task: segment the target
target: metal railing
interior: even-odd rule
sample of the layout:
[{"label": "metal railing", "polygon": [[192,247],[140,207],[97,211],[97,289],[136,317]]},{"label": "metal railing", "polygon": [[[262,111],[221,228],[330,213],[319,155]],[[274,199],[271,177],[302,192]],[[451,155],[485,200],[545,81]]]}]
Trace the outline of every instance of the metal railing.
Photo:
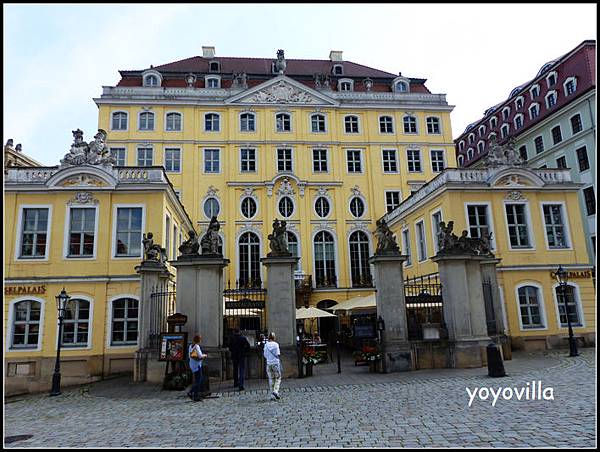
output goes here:
[{"label": "metal railing", "polygon": [[150,317],[149,344],[149,348],[156,350],[159,348],[160,333],[167,331],[167,318],[175,313],[176,303],[176,292],[173,290],[169,290],[170,286],[168,285],[156,287],[150,297],[150,307],[149,311]]},{"label": "metal railing", "polygon": [[441,284],[439,281],[439,274],[436,273],[410,278],[407,277],[404,283],[408,332],[408,338],[411,340],[423,340],[423,325],[428,324],[439,325],[441,337],[445,328],[443,309],[443,301],[441,289]]}]

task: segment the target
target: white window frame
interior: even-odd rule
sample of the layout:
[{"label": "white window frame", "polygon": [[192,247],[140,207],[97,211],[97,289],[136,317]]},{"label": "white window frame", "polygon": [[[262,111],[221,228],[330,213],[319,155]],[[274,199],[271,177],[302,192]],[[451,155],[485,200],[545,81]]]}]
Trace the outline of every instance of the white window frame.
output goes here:
[{"label": "white window frame", "polygon": [[[366,200],[363,196],[359,195],[352,195],[348,200],[347,208],[350,215],[353,219],[361,219],[368,215],[368,209]],[[352,201],[357,198],[362,202],[363,206],[363,211],[362,215],[358,216],[356,216],[352,213],[351,204],[352,206]]]},{"label": "white window frame", "polygon": [[[45,307],[46,300],[35,296],[24,295],[5,302],[8,303],[8,316],[7,329],[6,327],[7,334],[5,342],[5,351],[12,353],[29,353],[42,351],[43,346]],[[15,305],[18,303],[24,301],[34,301],[40,303],[40,316],[38,334],[38,342],[36,347],[13,347],[14,322],[15,310]]]},{"label": "white window frame", "polygon": [[493,116],[494,117],[491,117],[489,121],[490,127],[492,129],[496,128],[498,123],[498,121],[497,117]]},{"label": "white window frame", "polygon": [[[88,204],[73,204],[66,206],[65,217],[65,222],[63,241],[63,260],[71,260],[75,261],[86,260],[96,260],[97,256],[98,242],[98,230],[99,210],[99,206]],[[82,209],[85,208],[95,210],[94,219],[94,235],[93,254],[90,256],[84,256],[80,257],[76,256],[69,256],[70,246],[71,209]]]},{"label": "white window frame", "polygon": [[[275,167],[277,174],[288,173],[293,173],[295,169],[294,152],[294,148],[290,146],[290,147],[285,146],[287,147],[281,146],[283,147],[276,147],[275,150]],[[279,151],[281,150],[288,150],[290,151],[290,155],[291,169],[289,170],[279,170]],[[283,159],[286,160],[288,159]]]},{"label": "white window frame", "polygon": [[[19,211],[17,225],[17,233],[15,251],[15,261],[22,262],[37,262],[48,261],[51,242],[52,220],[52,214],[53,206],[50,204],[23,204],[19,206]],[[22,240],[23,216],[25,209],[48,209],[48,216],[46,234],[46,240],[45,255],[42,257],[22,257],[20,256]]]},{"label": "white window frame", "polygon": [[[221,148],[215,147],[208,147],[206,148],[202,148],[202,174],[211,175],[221,174],[223,170],[222,169],[223,165],[222,164],[221,153],[222,155]],[[216,151],[214,150],[218,151],[218,162],[219,166],[218,171],[206,171],[206,152],[207,150]]]},{"label": "white window frame", "polygon": [[[551,71],[551,72],[547,74],[545,78],[547,87],[550,89],[552,87],[557,85],[558,83],[558,75],[557,71]],[[549,79],[552,76],[554,76],[555,83],[551,85]]]},{"label": "white window frame", "polygon": [[[513,118],[513,123],[516,131],[524,127],[524,115],[521,113],[518,114],[514,116],[516,117]],[[520,128],[517,124],[517,120],[520,119],[521,119],[521,124]]]},{"label": "white window frame", "polygon": [[484,125],[480,125],[478,129],[479,136],[482,137],[485,135],[486,131],[486,126]]},{"label": "white window frame", "polygon": [[[327,116],[325,113],[317,112],[315,113],[311,113],[309,116],[309,129],[312,133],[323,134],[327,133],[328,129],[328,123]],[[325,130],[323,131],[317,131],[313,130],[313,117],[315,116],[319,116],[323,117],[323,119]]]},{"label": "white window frame", "polygon": [[[532,230],[533,226],[533,221],[532,223],[529,201],[525,200],[514,201],[504,200],[503,205],[503,215],[506,231],[506,238],[509,250],[514,251],[531,252],[536,251],[536,244],[535,237]],[[525,205],[525,217],[527,222],[526,227],[527,225],[528,240],[530,244],[530,247],[513,247],[511,243],[510,236],[509,227],[506,209],[507,205]]]},{"label": "white window frame", "polygon": [[[362,149],[345,149],[345,164],[346,174],[363,174],[365,170],[364,166],[363,151]],[[360,171],[350,171],[349,168],[349,156],[348,152],[350,151],[354,152],[358,152],[359,158]]]},{"label": "white window frame", "polygon": [[[502,138],[506,138],[509,136],[510,132],[510,124],[506,123],[503,123],[501,127],[501,136]],[[505,131],[506,129],[506,133]]]},{"label": "white window frame", "polygon": [[439,212],[440,216],[440,221],[444,221],[444,217],[442,208],[441,207],[432,211],[430,215],[431,227],[433,246],[434,255],[435,255],[439,252],[438,245],[438,237],[436,229],[436,226],[434,222],[434,215],[438,214]]},{"label": "white window frame", "polygon": [[[142,303],[139,296],[131,294],[119,294],[108,299],[107,302],[108,311],[107,315],[108,321],[106,327],[107,331],[105,347],[108,349],[113,349],[136,348],[139,346],[140,338],[140,318],[142,307]],[[138,314],[137,321],[138,325],[137,336],[137,340],[135,344],[112,344],[113,322],[113,302],[124,298],[130,298],[138,301]]]},{"label": "white window frame", "polygon": [[[353,92],[354,90],[354,80],[349,78],[342,78],[338,80],[337,88],[339,92]],[[341,89],[343,84],[345,84],[346,83],[350,85],[350,89],[348,90],[343,90]]]},{"label": "white window frame", "polygon": [[[430,149],[430,157],[432,172],[441,172],[447,168],[446,153],[444,149]],[[442,162],[443,168],[442,170],[436,169],[434,169],[434,164],[433,166],[434,161],[433,156],[434,156],[433,152],[441,152],[442,156]]]},{"label": "white window frame", "polygon": [[[403,129],[403,134],[410,135],[418,135],[419,133],[419,127],[418,120],[417,116],[413,115],[408,115],[403,116],[403,120],[402,122],[403,126],[402,131]],[[415,132],[408,131],[406,131],[406,123],[405,121],[410,119],[414,119]]]},{"label": "white window frame", "polygon": [[[545,97],[545,103],[546,107],[548,110],[555,107],[557,105],[558,101],[558,93],[556,90],[552,90],[547,93]],[[554,96],[555,100],[554,104],[551,107],[549,104],[548,99],[553,96]]]},{"label": "white window frame", "polygon": [[464,151],[465,143],[465,142],[461,140],[459,143],[459,151]]},{"label": "white window frame", "polygon": [[457,162],[459,166],[465,165],[464,164],[464,155],[459,155],[457,159]]},{"label": "white window frame", "polygon": [[[203,131],[206,133],[220,133],[222,130],[221,126],[222,122],[221,119],[221,115],[219,112],[209,111],[204,113],[203,118]],[[207,116],[209,115],[216,115],[218,119],[218,129],[216,130],[208,130],[206,126]]]},{"label": "white window frame", "polygon": [[[154,166],[155,162],[154,155],[154,146],[149,144],[143,144],[145,145],[140,145],[136,146],[136,164],[135,166],[142,168],[152,166]],[[140,166],[139,163],[139,151],[142,149],[150,149],[152,152],[152,165],[147,166],[149,165]],[[145,157],[144,160],[148,160]]]},{"label": "white window frame", "polygon": [[[565,97],[569,97],[577,92],[577,78],[576,76],[572,76],[568,78],[567,78],[563,84],[563,89],[565,96]],[[568,94],[567,87],[568,83],[570,82],[572,81],[574,86],[574,90],[573,93]]]},{"label": "white window frame", "polygon": [[[570,231],[570,227],[568,217],[567,204],[563,201],[543,201],[539,203],[542,223],[544,229],[544,238],[547,251],[558,251],[573,250],[573,243]],[[547,225],[545,220],[544,209],[545,205],[561,205],[561,215],[563,223],[564,233],[567,247],[557,248],[551,248],[549,245],[547,233],[546,228]]]},{"label": "white window frame", "polygon": [[[156,129],[157,124],[156,123],[156,114],[152,111],[145,110],[142,110],[138,111],[138,132],[154,132]],[[142,114],[147,114],[152,115],[153,121],[153,126],[152,128],[144,129],[141,128],[141,118]]]},{"label": "white window frame", "polygon": [[[313,208],[316,218],[323,219],[327,219],[329,218],[331,214],[333,209],[332,205],[332,201],[328,196],[322,195],[317,195],[313,203]],[[323,216],[319,216],[317,209],[317,203],[320,198],[323,198],[327,201],[329,208],[327,215]]]},{"label": "white window frame", "polygon": [[[239,211],[241,218],[248,220],[254,219],[259,213],[259,202],[257,198],[253,196],[245,195],[240,198],[239,207]],[[253,215],[248,217],[249,216],[244,215],[242,206],[244,202],[246,199],[250,199],[254,202],[256,207],[255,211]]]},{"label": "white window frame", "polygon": [[475,142],[475,138],[476,138],[474,133],[470,133],[468,136],[468,144],[473,144]]},{"label": "white window frame", "polygon": [[[297,209],[295,200],[293,196],[287,195],[282,195],[277,201],[277,213],[281,215],[283,218],[288,219],[292,218],[297,212]],[[290,215],[286,216],[281,212],[280,208],[280,204],[284,198],[286,198],[290,200],[292,205],[292,211]]]},{"label": "white window frame", "polygon": [[[423,161],[420,149],[407,149],[406,152],[407,172],[410,173],[422,173],[424,165],[423,166]],[[409,156],[409,152],[417,152],[419,165],[420,166],[420,170],[411,170],[409,164],[410,161]],[[415,160],[413,158],[412,162],[414,167]]]},{"label": "white window frame", "polygon": [[[540,92],[540,88],[539,84],[534,84],[529,88],[529,92],[531,100],[533,100],[539,97],[541,90]],[[536,95],[533,94],[534,89],[536,91]]]},{"label": "white window frame", "polygon": [[[516,111],[517,110],[519,110],[524,107],[525,103],[525,100],[523,96],[519,96],[515,99],[514,103]],[[518,103],[520,99],[521,103],[520,107],[518,104]]]},{"label": "white window frame", "polygon": [[[385,174],[398,174],[400,171],[400,164],[398,156],[398,150],[394,148],[382,148],[381,150],[382,162],[382,172]],[[396,169],[395,171],[391,170],[386,170],[385,167],[386,160],[385,159],[385,153],[387,152],[393,152],[393,162],[395,165]],[[388,163],[392,162],[388,160]]]},{"label": "white window frame", "polygon": [[[415,221],[414,227],[415,229],[415,233],[417,253],[417,262],[420,263],[427,261],[429,257],[428,254],[427,243],[425,222],[425,218],[421,217]],[[418,226],[420,223],[422,226],[422,232],[423,232],[422,236],[424,248],[425,256],[422,256],[421,253],[420,241],[418,231]]]},{"label": "white window frame", "polygon": [[[312,157],[311,161],[312,165],[312,173],[315,174],[326,174],[330,173],[329,151],[327,148],[319,147],[312,147],[311,150]],[[315,171],[314,164],[315,162],[314,151],[324,151],[325,153],[325,163],[327,170],[325,171]]]},{"label": "white window frame", "polygon": [[142,213],[141,238],[143,238],[143,234],[146,229],[146,205],[141,203],[123,204],[113,204],[113,212],[112,210],[113,218],[111,244],[111,260],[137,260],[143,257],[144,248],[142,242],[140,241],[140,255],[122,256],[117,256],[117,242],[116,238],[117,232],[117,214],[119,208],[142,208]]},{"label": "white window frame", "polygon": [[334,245],[334,258],[335,260],[334,265],[336,280],[335,287],[327,287],[330,289],[339,287],[341,277],[339,269],[339,252],[337,235],[335,231],[327,229],[318,229],[312,233],[311,241],[312,261],[312,268],[314,277],[313,280],[313,288],[317,289],[316,282],[316,274],[317,276],[316,267],[315,238],[318,233],[323,232],[327,232],[332,236]]},{"label": "white window frame", "polygon": [[[402,202],[402,194],[401,190],[384,190],[384,198],[385,212],[390,212],[392,211],[399,206]],[[397,193],[398,195],[398,205],[391,210],[388,210],[388,204],[387,193]]]},{"label": "white window frame", "polygon": [[[567,285],[573,287],[575,295],[575,304],[577,311],[578,318],[580,319],[580,325],[572,325],[572,329],[581,328],[585,328],[586,326],[582,303],[581,300],[581,293],[579,285],[576,282],[568,281]],[[552,295],[554,304],[556,319],[556,324],[558,329],[568,329],[568,325],[567,323],[563,325],[560,320],[560,312],[558,303],[557,288],[561,285],[555,282],[552,287]],[[565,312],[566,316],[568,314]]]},{"label": "white window frame", "polygon": [[413,267],[414,262],[410,240],[410,231],[409,227],[404,227],[401,232],[402,240],[402,254],[408,257],[407,258],[404,263],[406,267]]},{"label": "white window frame", "polygon": [[[94,299],[87,295],[79,293],[70,294],[72,300],[80,300],[85,301],[89,303],[88,333],[87,342],[85,346],[81,345],[77,345],[71,346],[65,345],[61,337],[61,350],[91,350],[93,345],[93,327]],[[57,329],[55,345],[54,351],[58,351],[58,329]],[[58,314],[56,320],[58,325]],[[64,333],[64,322],[63,324],[63,335]]]},{"label": "white window frame", "polygon": [[[259,172],[258,171],[258,149],[254,147],[240,147],[239,150],[239,166],[240,172],[241,174],[245,174],[250,173],[250,174]],[[244,150],[253,150],[254,152],[254,170],[243,170],[242,166],[243,160],[242,151]]]},{"label": "white window frame", "polygon": [[474,149],[472,148],[468,148],[467,153],[467,159],[470,160],[474,157]]},{"label": "white window frame", "polygon": [[[379,115],[378,120],[378,133],[381,135],[387,135],[394,134],[395,132],[395,124],[394,117],[391,115]],[[391,131],[382,132],[381,130],[382,120],[384,118],[389,118],[391,121]],[[386,126],[389,125],[386,121]]]},{"label": "white window frame", "polygon": [[491,250],[496,250],[496,235],[493,221],[492,210],[492,202],[477,202],[473,201],[471,202],[464,202],[464,209],[466,230],[469,232],[469,238],[470,236],[470,227],[468,207],[471,206],[486,206],[486,218],[488,229],[491,234],[490,247]]},{"label": "white window frame", "polygon": [[[146,87],[150,87],[157,88],[161,86],[162,84],[162,78],[158,73],[152,72],[153,73],[148,73],[143,75],[143,86]],[[149,77],[153,77],[158,81],[155,85],[148,82]]]},{"label": "white window frame", "polygon": [[[530,119],[533,120],[536,118],[540,116],[540,107],[539,103],[535,102],[531,104],[528,109]],[[535,106],[537,110],[537,114],[534,116],[533,117],[532,111]]]},{"label": "white window frame", "polygon": [[[183,113],[182,113],[178,111],[166,111],[164,114],[164,128],[165,132],[182,132],[183,130]],[[168,129],[168,119],[169,115],[174,115],[172,114],[179,115],[180,119],[180,129]]]},{"label": "white window frame", "polygon": [[[352,114],[347,114],[349,115],[344,115],[343,128],[344,134],[349,135],[356,135],[361,133],[360,119],[358,115]],[[357,131],[355,132],[348,132],[346,129],[346,124],[349,119],[350,118],[354,118],[356,119]]]},{"label": "white window frame", "polygon": [[477,152],[480,153],[484,152],[485,148],[485,142],[483,140],[479,140],[477,144]]},{"label": "white window frame", "polygon": [[503,121],[507,121],[510,116],[511,112],[511,111],[510,107],[507,106],[503,108],[501,112],[502,118]]},{"label": "white window frame", "polygon": [[[544,291],[543,287],[539,282],[530,280],[523,280],[515,284],[514,291],[515,301],[520,331],[526,332],[527,331],[543,331],[548,330],[548,323],[546,313],[546,309],[544,297]],[[538,290],[540,315],[540,319],[542,320],[543,326],[539,327],[533,327],[525,328],[522,322],[521,309],[519,295],[519,289],[526,286],[530,286],[534,287]]]},{"label": "white window frame", "polygon": [[217,215],[222,213],[222,208],[221,204],[220,199],[215,196],[207,196],[203,201],[201,207],[201,209],[203,216],[209,220],[212,218],[208,216],[207,217],[205,209],[205,205],[209,200],[213,199],[217,202],[218,208],[218,213]]},{"label": "white window frame", "polygon": [[[427,134],[430,135],[441,135],[442,133],[442,123],[440,118],[436,116],[430,116],[426,117],[426,126]],[[432,122],[433,126],[437,123],[438,132],[432,131],[434,132],[430,132],[429,121],[430,120],[437,120]]]},{"label": "white window frame", "polygon": [[[163,149],[163,160],[165,171],[166,172],[174,174],[181,174],[182,170],[182,148],[177,146],[165,146]],[[179,170],[171,170],[167,169],[166,162],[167,164],[167,150],[178,150],[179,152]]]},{"label": "white window frame", "polygon": [[[582,116],[580,112],[578,112],[569,117],[569,123],[571,130],[572,136],[583,132],[584,130],[584,128]],[[573,131],[573,123],[572,121],[575,117],[579,116],[579,121],[581,124],[581,130],[580,130],[576,132]]]},{"label": "white window frame", "polygon": [[116,146],[108,148],[112,156],[114,151],[121,149],[125,151],[124,156],[124,165],[119,165],[118,159],[115,155],[116,162],[115,165],[118,166],[127,166],[128,149],[127,146]]},{"label": "white window frame", "polygon": [[[221,87],[221,77],[213,73],[209,75],[205,75],[205,81],[204,79],[205,85],[205,89],[220,89]],[[209,81],[211,80],[216,80],[217,82],[217,86],[215,87],[210,87],[209,85]]]},{"label": "white window frame", "polygon": [[[294,129],[293,127],[292,114],[288,112],[278,112],[276,113],[275,114],[275,124],[274,133],[293,133]],[[286,117],[289,121],[289,130],[278,130],[278,118],[279,116]],[[282,125],[284,124],[283,122]]]},{"label": "white window frame", "polygon": [[[253,112],[245,111],[241,111],[238,115],[239,125],[239,129],[240,133],[256,133],[258,129],[258,117],[257,113]],[[243,130],[242,127],[242,116],[244,115],[249,115],[253,117],[254,128],[251,130]]]},{"label": "white window frame", "polygon": [[[117,111],[112,111],[110,117],[110,131],[125,132],[129,130],[128,126],[129,124],[129,112],[122,110],[115,110]],[[126,119],[125,120],[125,128],[123,129],[114,129],[113,126],[113,116],[116,114],[125,114]]]}]

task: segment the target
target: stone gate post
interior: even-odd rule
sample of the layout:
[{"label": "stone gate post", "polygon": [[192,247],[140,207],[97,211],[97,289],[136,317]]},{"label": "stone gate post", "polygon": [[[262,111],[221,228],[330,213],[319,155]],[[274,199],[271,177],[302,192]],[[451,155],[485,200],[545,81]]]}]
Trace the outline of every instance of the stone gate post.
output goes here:
[{"label": "stone gate post", "polygon": [[492,295],[493,307],[495,318],[497,333],[497,339],[502,349],[504,359],[511,359],[511,349],[503,314],[502,303],[500,296],[497,267],[501,259],[491,257],[481,261],[481,269],[482,277],[490,282]]}]

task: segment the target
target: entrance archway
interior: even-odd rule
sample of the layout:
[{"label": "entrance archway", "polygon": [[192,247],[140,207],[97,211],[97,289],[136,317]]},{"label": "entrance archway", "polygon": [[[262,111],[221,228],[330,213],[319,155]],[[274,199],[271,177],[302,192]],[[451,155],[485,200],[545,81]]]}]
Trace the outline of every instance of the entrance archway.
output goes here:
[{"label": "entrance archway", "polygon": [[[338,325],[337,326],[338,319],[335,317],[324,317],[318,319],[318,328],[321,339],[323,343],[331,344],[335,344],[336,333]],[[327,299],[321,301],[317,303],[317,308],[332,313],[331,308],[338,304],[335,300]]]}]

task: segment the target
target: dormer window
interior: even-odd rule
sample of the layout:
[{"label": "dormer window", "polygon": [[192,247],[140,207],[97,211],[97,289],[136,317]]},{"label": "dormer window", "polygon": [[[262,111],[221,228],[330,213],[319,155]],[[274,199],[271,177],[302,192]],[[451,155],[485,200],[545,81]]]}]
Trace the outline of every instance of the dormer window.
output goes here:
[{"label": "dormer window", "polygon": [[515,107],[517,110],[522,108],[524,104],[524,100],[523,96],[519,96],[515,101]]},{"label": "dormer window", "polygon": [[530,95],[532,100],[538,97],[540,93],[540,89],[538,84],[531,86],[530,90]]},{"label": "dormer window", "polygon": [[553,71],[546,76],[546,80],[548,88],[550,88],[557,84],[557,72],[555,71]]},{"label": "dormer window", "polygon": [[478,129],[479,133],[479,136],[482,137],[484,136],[486,131],[486,126],[484,125],[480,125]]},{"label": "dormer window", "polygon": [[508,124],[503,124],[501,128],[501,136],[502,138],[506,138],[508,136],[510,128],[510,125]]},{"label": "dormer window", "polygon": [[462,151],[464,150],[465,143],[464,141],[460,141],[459,144],[459,150]]},{"label": "dormer window", "polygon": [[401,93],[405,93],[409,92],[410,88],[409,80],[403,77],[399,77],[395,79],[394,79],[392,83],[392,91],[394,92]]},{"label": "dormer window", "polygon": [[470,160],[472,159],[474,155],[474,151],[473,148],[469,148],[467,151],[467,159]]},{"label": "dormer window", "polygon": [[205,87],[211,89],[217,89],[221,87],[221,81],[220,77],[216,76],[206,76],[205,79]]},{"label": "dormer window", "polygon": [[209,64],[209,72],[220,72],[220,63],[217,61],[211,61]]},{"label": "dormer window", "polygon": [[470,133],[468,137],[468,143],[471,144],[474,142],[475,138],[475,134],[471,133]]},{"label": "dormer window", "polygon": [[515,116],[514,121],[514,125],[516,130],[517,130],[523,127],[523,118],[524,118],[523,114],[519,114]]},{"label": "dormer window", "polygon": [[577,78],[575,77],[569,77],[564,83],[563,85],[565,94],[565,96],[569,96],[574,93],[575,93],[577,85]]},{"label": "dormer window", "polygon": [[332,73],[335,75],[343,75],[343,67],[341,64],[337,64],[332,67]]},{"label": "dormer window", "polygon": [[464,157],[463,155],[459,155],[458,158],[458,162],[459,166],[463,166],[464,164]]},{"label": "dormer window", "polygon": [[162,78],[158,72],[154,70],[148,70],[142,74],[143,80],[143,86],[150,87],[157,87],[161,85],[162,79]]},{"label": "dormer window", "polygon": [[531,120],[532,120],[539,116],[540,108],[539,110],[539,105],[538,103],[534,103],[530,105],[529,110],[529,115]]},{"label": "dormer window", "polygon": [[341,91],[353,91],[353,80],[349,79],[340,79],[338,83],[338,90]]},{"label": "dormer window", "polygon": [[497,118],[495,116],[490,119],[490,128],[493,129],[497,127]]},{"label": "dormer window", "polygon": [[484,151],[485,145],[484,141],[482,141],[480,140],[477,145],[477,147],[478,153],[482,153]]},{"label": "dormer window", "polygon": [[510,107],[504,107],[502,111],[502,116],[503,120],[507,120],[510,115]]},{"label": "dormer window", "polygon": [[549,109],[556,105],[557,101],[557,92],[553,90],[549,92],[546,96],[545,101],[546,99],[546,107]]},{"label": "dormer window", "polygon": [[488,135],[488,141],[492,141],[490,140],[495,139],[497,138],[497,134],[494,132],[493,132]]}]

